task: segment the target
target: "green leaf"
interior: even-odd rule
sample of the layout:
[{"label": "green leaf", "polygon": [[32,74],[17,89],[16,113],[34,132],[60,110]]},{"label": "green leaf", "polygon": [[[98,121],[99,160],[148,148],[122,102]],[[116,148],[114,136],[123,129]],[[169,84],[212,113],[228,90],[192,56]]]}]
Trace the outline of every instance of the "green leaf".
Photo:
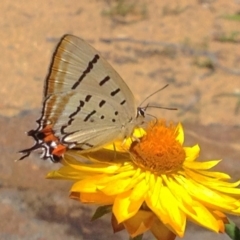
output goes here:
[{"label": "green leaf", "polygon": [[142,240],[143,236],[144,235],[139,235],[133,238],[130,238],[130,240]]},{"label": "green leaf", "polygon": [[101,206],[97,208],[94,214],[91,219],[91,221],[93,221],[105,215],[106,214],[110,213],[111,211],[112,213],[112,205],[108,205],[106,206]]},{"label": "green leaf", "polygon": [[222,17],[229,20],[240,21],[240,14],[238,13],[239,14],[225,15]]},{"label": "green leaf", "polygon": [[240,240],[240,229],[229,219],[228,218],[229,223],[227,224],[225,224],[225,230],[227,235],[233,240]]}]

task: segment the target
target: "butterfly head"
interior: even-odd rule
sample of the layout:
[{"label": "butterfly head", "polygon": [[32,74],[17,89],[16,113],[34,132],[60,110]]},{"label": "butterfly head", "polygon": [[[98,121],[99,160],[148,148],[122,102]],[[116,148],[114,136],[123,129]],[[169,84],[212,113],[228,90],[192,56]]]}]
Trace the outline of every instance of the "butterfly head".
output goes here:
[{"label": "butterfly head", "polygon": [[137,110],[137,118],[138,118],[140,117],[145,118],[145,112],[147,108],[148,107],[138,107]]}]

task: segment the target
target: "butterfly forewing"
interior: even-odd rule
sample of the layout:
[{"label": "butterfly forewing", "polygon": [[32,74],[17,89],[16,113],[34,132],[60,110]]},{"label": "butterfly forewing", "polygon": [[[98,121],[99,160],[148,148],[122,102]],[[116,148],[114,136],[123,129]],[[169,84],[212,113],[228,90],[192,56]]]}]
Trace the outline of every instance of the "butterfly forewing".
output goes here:
[{"label": "butterfly forewing", "polygon": [[120,103],[125,100],[127,102],[122,105],[127,105],[126,110],[130,112],[136,112],[136,109],[134,97],[131,91],[116,71],[111,66],[100,54],[100,53],[83,40],[71,35],[65,35],[61,40],[55,51],[45,86],[45,97],[51,94],[56,93],[64,92],[72,90],[84,89],[88,90],[90,86],[96,90],[92,93],[100,92],[110,97],[110,99],[114,98],[114,101],[119,101]]}]

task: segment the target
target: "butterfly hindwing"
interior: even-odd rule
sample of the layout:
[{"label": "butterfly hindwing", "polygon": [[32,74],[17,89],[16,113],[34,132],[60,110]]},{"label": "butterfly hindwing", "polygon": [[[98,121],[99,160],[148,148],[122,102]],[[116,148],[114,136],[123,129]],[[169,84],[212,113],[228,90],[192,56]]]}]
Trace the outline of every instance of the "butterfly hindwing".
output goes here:
[{"label": "butterfly hindwing", "polygon": [[[106,100],[106,96],[97,93],[94,95],[90,95],[89,92],[81,91],[70,91],[66,93],[52,94],[46,100],[44,106],[44,114],[39,125],[45,126],[50,125],[56,137],[58,137],[63,144],[74,146],[84,143],[88,143],[94,150],[95,145],[99,146],[120,138],[124,138],[122,128],[132,119],[126,120],[129,117],[125,111],[122,111],[121,103],[117,104],[115,102]],[[95,134],[96,139],[92,138]],[[101,138],[96,136],[101,135]]]}]

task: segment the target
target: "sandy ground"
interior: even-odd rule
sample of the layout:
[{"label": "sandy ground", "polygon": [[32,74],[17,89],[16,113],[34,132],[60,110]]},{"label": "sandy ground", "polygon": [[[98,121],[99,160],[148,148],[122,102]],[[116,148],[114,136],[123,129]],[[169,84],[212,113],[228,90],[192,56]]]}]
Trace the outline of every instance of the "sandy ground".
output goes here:
[{"label": "sandy ground", "polygon": [[[150,100],[167,107],[177,107],[179,111],[155,110],[151,113],[156,116],[183,123],[186,133],[186,144],[200,144],[202,150],[201,159],[223,159],[218,169],[227,171],[235,179],[239,179],[240,143],[240,22],[232,19],[234,15],[239,17],[240,2],[219,0],[178,1],[168,0],[156,1],[144,0],[138,1],[130,8],[130,1],[99,1],[95,0],[69,1],[58,0],[44,1],[12,1],[2,0],[0,4],[1,18],[0,16],[1,34],[0,46],[1,52],[0,124],[2,131],[0,138],[1,159],[0,166],[0,191],[1,218],[6,220],[0,222],[0,239],[52,239],[53,235],[57,239],[126,239],[126,235],[122,234],[113,235],[109,226],[109,218],[91,224],[90,219],[93,209],[68,199],[69,183],[46,180],[44,178],[48,170],[59,167],[46,161],[41,161],[34,155],[25,161],[13,163],[19,156],[16,152],[31,145],[32,141],[25,136],[24,132],[35,127],[35,121],[39,116],[42,99],[43,84],[54,47],[63,34],[70,33],[83,38],[99,50],[102,54],[120,74],[132,90],[138,103],[157,89],[169,83],[169,87]],[[224,235],[217,235],[190,224],[185,239],[204,239],[229,239]]]}]

